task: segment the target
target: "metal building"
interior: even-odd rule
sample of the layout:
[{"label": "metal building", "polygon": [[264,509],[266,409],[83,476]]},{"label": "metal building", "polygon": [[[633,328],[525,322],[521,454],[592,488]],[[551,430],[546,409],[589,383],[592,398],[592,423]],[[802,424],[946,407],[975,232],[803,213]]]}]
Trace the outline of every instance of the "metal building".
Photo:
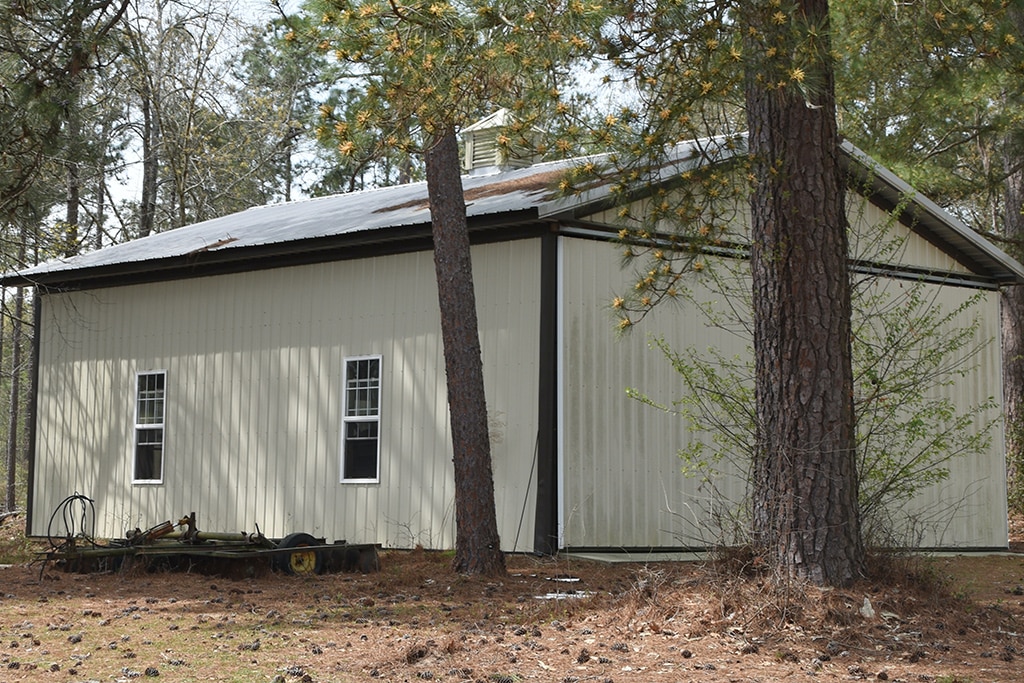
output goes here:
[{"label": "metal building", "polygon": [[[41,536],[56,505],[74,491],[95,499],[97,535],[115,537],[194,510],[206,529],[260,529],[270,537],[302,530],[327,539],[399,547],[449,548],[454,544],[453,483],[442,352],[425,184],[412,184],[254,209],[6,275],[1,284],[36,288],[37,358],[28,532]],[[700,324],[687,310],[659,311],[630,335],[616,335],[607,304],[630,281],[610,240],[620,227],[606,186],[566,199],[552,190],[570,162],[560,162],[465,177],[501,539],[506,551],[677,549],[711,542],[723,500],[740,498],[743,481],[729,476],[712,488],[683,472],[676,454],[693,436],[681,419],[627,397],[630,386],[666,403],[679,396],[680,383],[648,334],[663,336],[672,345],[716,346],[725,353],[745,354],[744,344]],[[972,358],[971,370],[947,390],[956,403],[970,407],[990,396],[1000,403],[999,286],[1024,282],[1024,268],[850,146],[843,149],[848,166],[863,176],[864,195],[850,194],[853,232],[889,221],[889,212],[900,207],[893,230],[908,239],[898,257],[857,266],[884,286],[920,280],[936,301],[950,308],[977,296],[978,341],[993,340]],[[995,427],[986,455],[953,461],[948,480],[920,494],[910,506],[930,522],[915,541],[924,546],[1002,548],[1008,544],[1002,426]],[[998,404],[985,419],[999,420]]]}]

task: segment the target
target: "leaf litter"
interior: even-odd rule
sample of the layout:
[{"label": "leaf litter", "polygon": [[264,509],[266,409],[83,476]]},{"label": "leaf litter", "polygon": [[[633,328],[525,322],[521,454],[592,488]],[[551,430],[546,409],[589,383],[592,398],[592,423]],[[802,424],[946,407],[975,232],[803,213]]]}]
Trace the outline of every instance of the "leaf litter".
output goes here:
[{"label": "leaf litter", "polygon": [[[610,564],[512,555],[507,576],[496,579],[452,575],[447,554],[419,550],[385,552],[380,573],[293,577],[268,573],[254,578],[229,578],[134,569],[111,574],[77,575],[17,564],[0,570],[0,681],[244,680],[282,683],[328,681],[448,681],[490,683],[497,681],[643,681],[737,683],[812,677],[825,679],[972,683],[1019,680],[1024,647],[1024,554],[966,555],[888,562],[883,573],[843,590],[776,584],[767,576],[712,563]],[[573,598],[536,599],[552,593]]]}]

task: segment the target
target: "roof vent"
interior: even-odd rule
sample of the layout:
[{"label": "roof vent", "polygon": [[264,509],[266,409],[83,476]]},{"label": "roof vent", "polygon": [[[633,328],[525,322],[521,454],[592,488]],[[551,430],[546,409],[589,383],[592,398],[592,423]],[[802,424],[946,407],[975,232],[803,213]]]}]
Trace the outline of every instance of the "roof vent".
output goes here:
[{"label": "roof vent", "polygon": [[462,135],[464,146],[464,170],[471,175],[482,175],[531,165],[537,157],[532,149],[514,149],[510,152],[499,145],[498,138],[514,121],[507,109],[501,109],[462,130]]}]

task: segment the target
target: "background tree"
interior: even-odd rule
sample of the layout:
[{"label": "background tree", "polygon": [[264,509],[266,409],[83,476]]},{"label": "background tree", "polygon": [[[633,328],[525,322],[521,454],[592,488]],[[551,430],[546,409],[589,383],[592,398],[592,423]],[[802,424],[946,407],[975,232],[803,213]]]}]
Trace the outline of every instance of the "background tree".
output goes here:
[{"label": "background tree", "polygon": [[0,188],[0,215],[9,216],[16,212],[40,169],[61,140],[60,131],[68,119],[69,109],[77,99],[76,94],[87,71],[95,66],[95,55],[99,45],[122,17],[127,5],[125,1],[80,2],[75,0],[54,6],[35,6],[17,2],[4,2],[0,25],[0,72],[4,77],[0,90],[0,103],[3,113],[0,131],[2,146],[3,184]]},{"label": "background tree", "polygon": [[[139,236],[173,228],[219,215],[217,200],[226,198],[223,187],[212,170],[221,163],[231,137],[229,112],[225,111],[227,69],[223,51],[228,47],[227,34],[233,27],[231,18],[218,4],[187,5],[171,0],[156,0],[136,7],[124,36],[125,66],[132,70],[129,77],[139,118],[138,129],[142,153],[142,191],[139,212]],[[245,208],[230,200],[223,213]],[[235,154],[230,161],[246,164],[241,155]]]},{"label": "background tree", "polygon": [[[260,184],[254,193],[270,199],[278,197],[288,202],[294,198],[298,188],[302,177],[312,172],[316,181],[330,169],[318,166],[312,135],[316,119],[316,92],[331,67],[320,51],[305,43],[287,38],[294,33],[288,23],[279,17],[261,27],[252,28],[243,42],[244,50],[232,73],[234,84],[232,88],[233,99],[238,102],[239,118],[250,131],[251,145],[257,152],[250,161],[253,183]],[[300,154],[312,161],[296,160]]]},{"label": "background tree", "polygon": [[[2,254],[4,267],[21,266],[38,247],[27,242],[39,232],[31,227],[64,198],[68,215],[77,224],[79,176],[77,150],[67,142],[81,137],[81,95],[88,73],[96,67],[101,45],[123,16],[128,2],[105,0],[92,2],[73,0],[52,5],[37,5],[5,1],[0,12],[0,224],[8,239]],[[5,506],[9,510],[16,508],[16,472],[18,465],[19,425],[22,366],[24,291],[20,288],[14,293],[11,320],[12,339],[6,346],[10,353]],[[69,189],[65,198],[54,193],[53,187]]]},{"label": "background tree", "polygon": [[[191,97],[193,102],[214,103],[210,116],[194,107],[183,114],[211,125],[202,130],[206,147],[191,147],[191,162],[159,167],[159,156],[143,154],[158,163],[147,165],[141,226],[129,226],[133,213],[124,208],[131,202],[116,188],[126,171],[125,153],[133,147],[134,115],[141,110],[154,115],[158,108],[131,107],[124,93],[138,92],[140,62],[124,58],[139,55],[148,77],[166,60],[138,39],[150,34],[132,30],[125,20],[133,16],[136,26],[160,25],[159,12],[170,3],[84,2],[70,1],[40,5],[6,2],[0,15],[0,224],[3,229],[5,267],[11,268],[40,257],[67,256],[154,229],[158,206],[171,208],[178,221],[241,209],[279,195],[274,187],[259,187],[263,194],[245,189],[241,179],[267,168],[253,152],[265,147],[266,131],[277,120],[249,106],[247,120],[237,116],[242,87],[229,91],[226,80],[192,78],[204,91]],[[25,349],[29,337],[22,319],[30,317],[30,302],[19,289],[6,298],[4,334],[14,336],[4,345],[10,413],[7,421],[8,507],[12,504],[21,443],[20,432]],[[192,16],[178,5],[173,15],[184,22],[177,35],[176,66],[194,65],[193,75],[206,69],[226,75],[226,54],[207,49],[212,43],[187,19]],[[172,101],[188,101],[181,86],[190,82],[181,69],[150,79],[141,101],[153,93],[173,92]],[[139,128],[147,131],[139,145],[146,153],[158,142],[159,121],[140,115]],[[139,12],[157,10],[158,19],[150,23]],[[183,33],[202,36],[198,42],[180,40]],[[189,175],[168,173],[176,169],[186,168]],[[171,176],[181,182],[165,182]]]},{"label": "background tree", "polygon": [[[1024,192],[1024,134],[1022,72],[1024,68],[1024,12],[1018,4],[994,0],[966,0],[954,2],[893,3],[845,2],[836,6],[841,74],[844,130],[859,145],[980,232],[997,241],[1018,260],[1024,257]],[[1020,286],[1009,286],[1002,290],[1004,401],[1010,508],[1024,512],[1024,357],[1024,292]]]},{"label": "background tree", "polygon": [[287,29],[271,19],[254,27],[245,22],[253,19],[233,13],[229,5],[212,1],[198,4],[167,0],[153,0],[133,5],[127,24],[119,34],[117,70],[122,89],[130,95],[122,129],[129,132],[129,146],[140,158],[138,176],[141,188],[134,202],[131,236],[142,236],[290,197],[297,172],[294,161],[311,136],[308,110],[321,60],[311,51],[302,54],[282,38]]}]

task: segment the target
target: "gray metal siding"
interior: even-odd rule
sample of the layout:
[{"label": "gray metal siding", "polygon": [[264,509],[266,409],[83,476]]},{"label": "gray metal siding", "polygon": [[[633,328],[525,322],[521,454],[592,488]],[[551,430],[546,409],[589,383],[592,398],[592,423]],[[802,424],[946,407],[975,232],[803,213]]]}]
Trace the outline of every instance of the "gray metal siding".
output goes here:
[{"label": "gray metal siding", "polygon": [[848,214],[851,225],[851,241],[850,250],[852,258],[869,258],[877,261],[877,248],[865,237],[858,238],[858,235],[873,235],[877,237],[877,231],[870,230],[867,226],[878,225],[888,225],[887,239],[897,239],[902,241],[902,249],[882,261],[886,264],[908,266],[934,271],[962,274],[968,274],[970,271],[948,254],[913,233],[910,228],[901,223],[893,221],[889,213],[856,194],[852,194],[847,197]]},{"label": "gray metal siding", "polygon": [[[852,259],[869,259],[883,265],[911,266],[920,270],[969,275],[970,270],[950,255],[917,235],[906,225],[893,219],[890,213],[870,202],[860,194],[850,193],[847,197],[847,212],[851,228],[850,255]],[[728,236],[740,242],[746,242],[748,238],[749,208],[742,203],[735,213],[734,232]],[[616,227],[622,224],[618,209],[612,208],[588,216],[588,221],[598,224]],[[887,231],[883,234],[886,241],[901,241],[901,248],[879,259],[878,239],[881,233],[870,226],[887,226]],[[630,215],[644,215],[646,202],[642,199],[633,205]],[[674,229],[669,223],[663,227],[667,231]]]},{"label": "gray metal siding", "polygon": [[[922,493],[901,509],[893,511],[894,519],[901,521],[908,542],[924,547],[1006,547],[1008,539],[1005,444],[1001,418],[1002,390],[1000,331],[1000,294],[996,291],[983,291],[979,303],[958,315],[951,325],[965,329],[978,317],[981,323],[974,339],[975,344],[984,346],[973,357],[962,354],[957,359],[968,372],[966,377],[956,379],[953,384],[934,391],[962,409],[979,405],[994,399],[997,405],[982,415],[972,431],[977,433],[981,424],[995,423],[990,433],[992,443],[984,457],[957,457],[947,464],[951,475],[947,480]],[[929,285],[927,291],[944,310],[952,311],[979,292],[964,288]]]},{"label": "gray metal siding", "polygon": [[[42,534],[54,507],[74,490],[96,499],[98,535],[121,536],[128,527],[145,527],[195,511],[202,529],[253,531],[257,523],[267,535],[280,536],[300,529],[325,538],[399,546],[452,547],[454,535],[451,456],[433,260],[428,252],[45,297],[41,335],[40,394],[33,533]],[[532,516],[521,521],[521,509],[534,509],[530,472],[536,438],[539,240],[474,246],[474,265],[494,456],[500,533],[509,550],[515,538],[532,539]],[[380,484],[339,484],[341,389],[345,357],[370,354],[383,357]],[[167,415],[164,484],[131,485],[134,372],[167,370]]]},{"label": "gray metal siding", "polygon": [[[720,514],[734,508],[745,490],[742,478],[732,475],[712,483],[683,475],[677,452],[694,438],[680,417],[644,405],[625,395],[630,386],[666,406],[680,397],[682,383],[663,354],[650,346],[651,337],[664,337],[673,349],[715,347],[728,356],[750,356],[744,340],[704,327],[702,318],[682,304],[678,309],[666,303],[625,335],[616,335],[610,305],[612,297],[633,284],[620,267],[617,248],[605,242],[563,237],[561,353],[563,357],[561,424],[563,482],[562,547],[648,547],[701,545],[730,537]],[[952,462],[949,480],[924,492],[902,510],[892,511],[921,546],[1005,547],[1007,539],[1002,429],[995,428],[990,450],[981,458],[960,458]],[[976,365],[968,378],[943,391],[959,406],[972,406],[1001,395],[999,344],[999,292],[982,291],[983,300],[974,311],[984,320],[976,340],[991,342],[972,360]],[[928,284],[929,292],[945,310],[951,310],[980,290]],[[939,266],[945,256],[927,253],[930,245],[917,243],[906,251]],[[968,325],[968,312],[953,324]],[[998,419],[999,410],[991,410],[986,419]],[[699,281],[692,282],[697,292],[701,292]]]},{"label": "gray metal siding", "polygon": [[690,438],[687,426],[679,417],[647,406],[627,396],[627,388],[635,388],[655,401],[668,405],[679,396],[679,382],[663,353],[649,344],[653,337],[663,337],[673,346],[717,344],[725,353],[743,353],[743,345],[735,339],[711,337],[695,315],[668,307],[655,313],[627,334],[616,335],[610,308],[612,298],[625,283],[625,274],[620,270],[617,249],[605,242],[567,238],[562,240],[563,281],[562,382],[562,436],[563,478],[562,543],[564,547],[642,547],[695,546],[713,542],[718,532],[710,520],[722,496],[739,502],[743,483],[728,477],[711,487],[694,478],[684,477],[677,452]]}]

